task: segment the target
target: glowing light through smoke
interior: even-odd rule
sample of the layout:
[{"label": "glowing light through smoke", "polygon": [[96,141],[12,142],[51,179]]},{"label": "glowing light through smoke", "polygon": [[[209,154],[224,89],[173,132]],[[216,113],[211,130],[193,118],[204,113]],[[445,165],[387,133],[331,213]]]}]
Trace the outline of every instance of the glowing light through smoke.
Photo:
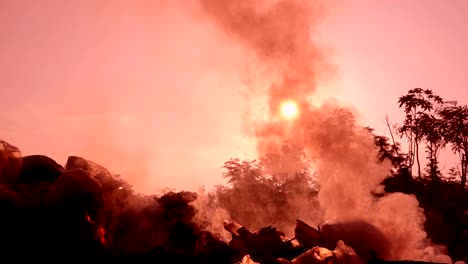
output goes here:
[{"label": "glowing light through smoke", "polygon": [[282,103],[280,108],[280,112],[283,117],[287,119],[293,119],[297,117],[298,113],[298,106],[296,102],[292,101],[286,101]]}]

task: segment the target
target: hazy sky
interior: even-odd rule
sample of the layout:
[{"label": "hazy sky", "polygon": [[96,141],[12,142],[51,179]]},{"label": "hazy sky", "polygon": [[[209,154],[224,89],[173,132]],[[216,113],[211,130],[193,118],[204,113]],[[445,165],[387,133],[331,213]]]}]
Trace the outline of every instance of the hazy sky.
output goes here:
[{"label": "hazy sky", "polygon": [[[235,44],[230,43],[191,8],[190,1],[118,1],[2,0],[0,6],[0,137],[19,147],[24,155],[45,153],[63,165],[68,155],[81,155],[104,165],[116,172],[124,174],[137,189],[146,192],[168,187],[191,189],[201,185],[211,186],[221,181],[222,163],[232,157],[255,158],[255,142],[245,134],[242,120],[247,106],[246,93],[250,82],[243,73],[247,64]],[[325,95],[335,97],[357,110],[361,123],[385,132],[382,120],[387,112],[393,122],[399,122],[402,116],[396,100],[409,89],[419,87],[431,89],[447,100],[458,100],[460,104],[468,104],[467,73],[468,61],[468,29],[465,21],[468,14],[468,0],[396,0],[378,1],[348,0],[339,2],[321,26],[319,35],[315,37],[330,54],[330,60],[338,67],[334,81],[321,88]]]}]

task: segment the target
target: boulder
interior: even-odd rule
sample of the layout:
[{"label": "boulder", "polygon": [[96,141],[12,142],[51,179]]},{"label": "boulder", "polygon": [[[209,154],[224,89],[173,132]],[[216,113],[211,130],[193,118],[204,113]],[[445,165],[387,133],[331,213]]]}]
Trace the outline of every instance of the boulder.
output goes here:
[{"label": "boulder", "polygon": [[321,226],[320,230],[325,241],[325,248],[333,248],[340,240],[352,247],[357,254],[362,260],[367,261],[371,258],[374,253],[379,259],[388,259],[390,255],[391,244],[388,238],[375,226],[363,220],[356,219],[347,221],[327,222]]},{"label": "boulder", "polygon": [[19,178],[19,182],[24,183],[28,183],[45,182],[52,183],[64,172],[64,168],[52,159],[46,156],[42,155],[32,155],[23,157],[23,163],[20,176]]},{"label": "boulder", "polygon": [[90,176],[88,171],[81,169],[71,169],[65,171],[54,183],[49,189],[45,195],[44,200],[47,207],[58,214],[65,217],[77,217],[82,218],[86,215],[90,216],[93,219],[103,206],[104,201],[101,184],[97,180]]},{"label": "boulder", "polygon": [[104,192],[109,192],[114,190],[120,187],[123,187],[126,183],[112,175],[107,169],[100,165],[96,163],[77,156],[70,156],[67,160],[66,167],[64,167],[68,170],[77,168],[85,170],[89,172],[90,176],[94,178],[101,183]]},{"label": "boulder", "polygon": [[324,244],[324,238],[322,234],[319,230],[314,228],[310,226],[304,222],[298,219],[296,221],[296,227],[294,231],[295,233],[295,237],[301,244],[310,249],[316,246],[323,246]]}]

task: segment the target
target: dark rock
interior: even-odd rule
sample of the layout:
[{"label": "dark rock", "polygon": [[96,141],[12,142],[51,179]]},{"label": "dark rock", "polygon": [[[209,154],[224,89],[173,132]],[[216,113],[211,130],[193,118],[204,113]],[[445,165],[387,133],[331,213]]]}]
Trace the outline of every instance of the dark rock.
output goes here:
[{"label": "dark rock", "polygon": [[285,234],[270,226],[262,228],[255,232],[251,232],[246,228],[233,221],[231,222],[224,222],[224,228],[232,234],[232,239],[229,244],[235,253],[235,261],[240,261],[245,255],[249,255],[253,261],[263,263],[277,263],[277,259],[283,258],[286,259],[291,259],[303,252],[303,248],[296,248],[291,241],[286,238]]},{"label": "dark rock", "polygon": [[19,182],[24,183],[28,183],[45,182],[52,183],[64,172],[64,168],[49,157],[42,155],[31,155],[23,157],[23,164],[21,172],[19,179]]},{"label": "dark rock", "polygon": [[91,176],[101,183],[104,192],[110,192],[120,187],[128,188],[127,184],[122,180],[119,179],[115,176],[110,173],[107,169],[100,165],[96,163],[77,156],[69,156],[66,165],[66,169],[80,168],[89,172]]},{"label": "dark rock", "polygon": [[341,239],[344,243],[354,249],[358,256],[364,261],[368,261],[371,257],[370,252],[375,252],[376,256],[382,259],[386,259],[390,258],[389,251],[390,253],[390,242],[388,239],[378,228],[367,222],[358,219],[354,220],[332,223],[326,223],[322,226],[320,231],[325,239],[325,248],[334,248]]},{"label": "dark rock", "polygon": [[5,211],[5,208],[11,208],[15,206],[18,199],[17,194],[13,191],[8,189],[7,187],[0,185],[0,208],[4,209]]},{"label": "dark rock", "polygon": [[324,240],[322,233],[318,230],[310,226],[304,222],[298,219],[296,220],[295,237],[302,245],[303,245],[309,249],[316,246],[323,246],[325,241]]},{"label": "dark rock", "polygon": [[49,189],[44,198],[46,206],[61,216],[75,216],[77,219],[84,218],[87,213],[91,217],[95,217],[103,206],[104,201],[101,184],[98,181],[91,177],[88,171],[80,169],[71,169],[64,172]]}]

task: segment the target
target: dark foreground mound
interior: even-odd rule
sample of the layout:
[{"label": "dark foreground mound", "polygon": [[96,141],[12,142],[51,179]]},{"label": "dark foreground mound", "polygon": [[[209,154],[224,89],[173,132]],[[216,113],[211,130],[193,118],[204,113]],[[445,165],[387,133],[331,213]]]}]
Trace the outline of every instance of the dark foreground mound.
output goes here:
[{"label": "dark foreground mound", "polygon": [[192,221],[196,211],[190,203],[198,197],[195,193],[185,192],[176,193],[171,192],[161,196],[148,196],[134,193],[126,182],[110,173],[100,165],[79,157],[69,157],[65,168],[48,157],[40,155],[21,157],[19,150],[5,142],[0,141],[0,255],[17,263],[29,259],[49,261],[74,262],[78,260],[89,261],[101,260],[124,263],[229,263],[232,254],[227,244],[220,241],[207,231],[203,231]]}]

